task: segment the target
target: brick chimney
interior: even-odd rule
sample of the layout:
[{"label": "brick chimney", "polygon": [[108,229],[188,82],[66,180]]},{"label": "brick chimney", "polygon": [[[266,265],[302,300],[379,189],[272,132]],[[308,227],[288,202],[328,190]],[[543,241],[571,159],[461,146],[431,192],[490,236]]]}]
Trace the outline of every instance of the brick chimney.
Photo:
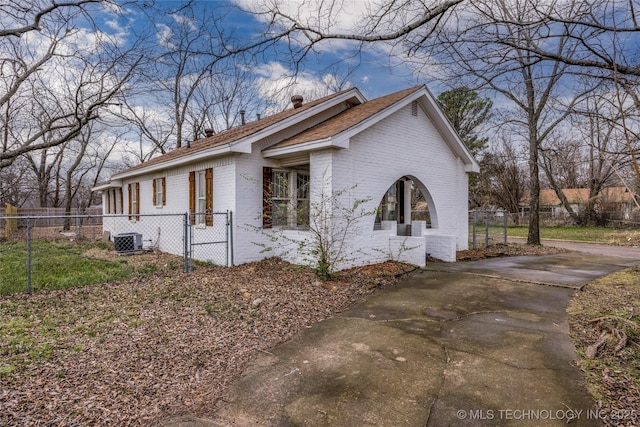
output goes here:
[{"label": "brick chimney", "polygon": [[304,98],[300,95],[294,95],[291,97],[291,101],[293,104],[294,109],[296,109],[302,107]]}]

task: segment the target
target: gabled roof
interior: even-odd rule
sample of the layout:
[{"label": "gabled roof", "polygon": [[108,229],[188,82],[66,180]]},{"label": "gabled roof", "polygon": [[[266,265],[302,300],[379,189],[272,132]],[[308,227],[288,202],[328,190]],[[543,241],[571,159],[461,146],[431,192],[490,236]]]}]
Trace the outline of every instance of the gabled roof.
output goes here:
[{"label": "gabled roof", "polygon": [[[250,153],[252,143],[290,129],[295,125],[310,123],[307,128],[302,128],[297,134],[287,137],[262,151],[265,157],[278,156],[283,152],[323,148],[329,146],[346,148],[349,137],[390,114],[412,101],[418,101],[444,137],[452,151],[463,160],[467,172],[479,172],[479,166],[462,142],[438,106],[434,98],[423,84],[375,99],[367,101],[357,88],[347,89],[307,103],[296,109],[292,108],[256,121],[198,140],[128,169],[114,174],[112,180],[116,186],[120,179],[175,167],[231,153]],[[320,122],[311,118],[330,114]],[[108,188],[108,184],[95,187],[101,189]],[[331,109],[341,105],[336,111]]]},{"label": "gabled roof", "polygon": [[368,101],[347,110],[315,126],[292,137],[278,143],[268,148],[270,150],[287,147],[312,141],[325,139],[337,135],[346,130],[360,123],[413,93],[425,87],[421,85]]},{"label": "gabled roof", "polygon": [[247,140],[251,141],[265,137],[280,130],[284,127],[293,125],[318,112],[336,105],[344,101],[352,105],[367,101],[357,88],[350,88],[304,104],[298,108],[291,108],[255,121],[197,140],[188,145],[184,145],[171,151],[128,169],[116,173],[112,178],[122,178],[129,176],[172,167],[179,163],[187,163],[198,160],[206,156],[212,156],[232,152],[249,152],[244,148],[235,149],[234,145],[239,145]]},{"label": "gabled roof", "polygon": [[467,172],[479,172],[479,166],[445,116],[432,95],[424,85],[420,85],[374,99],[353,107],[321,123],[294,136],[284,140],[263,150],[264,157],[282,157],[297,151],[319,149],[330,147],[347,148],[351,137],[410,103],[415,101],[420,104],[455,155],[462,159]]}]

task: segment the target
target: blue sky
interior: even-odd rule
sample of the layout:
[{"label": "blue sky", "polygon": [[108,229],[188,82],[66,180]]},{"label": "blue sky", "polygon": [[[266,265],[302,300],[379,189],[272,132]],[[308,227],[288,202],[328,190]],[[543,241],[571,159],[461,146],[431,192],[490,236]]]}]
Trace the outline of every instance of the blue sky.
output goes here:
[{"label": "blue sky", "polygon": [[[319,50],[307,56],[302,64],[300,79],[304,81],[303,86],[317,84],[328,75],[336,71],[341,78],[349,72],[347,80],[349,85],[358,87],[367,98],[373,98],[424,82],[413,77],[410,69],[401,63],[390,67],[388,52],[374,50],[374,46],[365,46],[358,56],[353,56],[355,44],[343,42],[327,42],[318,46]],[[236,0],[236,5],[223,1],[202,1],[197,3],[198,12],[205,15],[222,11],[230,11],[224,18],[223,27],[226,31],[234,32],[240,38],[255,38],[265,24],[253,15],[237,9],[227,9],[231,6],[250,7],[254,0]],[[291,73],[293,69],[284,56],[273,53],[261,57],[262,65],[271,64],[270,69],[275,71],[274,62]],[[147,24],[142,16],[134,17],[134,28],[144,31]],[[162,1],[158,3],[164,8],[179,8],[184,2]],[[350,12],[355,16],[366,3],[355,1],[348,4],[355,9]],[[351,17],[345,20],[344,25],[350,25],[356,18]],[[265,78],[265,70],[257,70],[257,74]],[[268,79],[276,79],[278,75],[269,75]],[[291,8],[298,3],[290,2]],[[283,42],[280,47],[285,47]]]}]

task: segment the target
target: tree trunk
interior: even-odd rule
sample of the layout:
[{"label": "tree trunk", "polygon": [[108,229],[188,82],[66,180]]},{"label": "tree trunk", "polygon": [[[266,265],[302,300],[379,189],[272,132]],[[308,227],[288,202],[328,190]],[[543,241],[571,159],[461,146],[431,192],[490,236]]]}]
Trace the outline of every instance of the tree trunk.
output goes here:
[{"label": "tree trunk", "polygon": [[540,245],[540,223],[539,219],[540,201],[540,186],[539,177],[538,150],[537,141],[533,140],[530,143],[529,153],[530,173],[530,215],[528,233],[527,244],[536,245]]}]

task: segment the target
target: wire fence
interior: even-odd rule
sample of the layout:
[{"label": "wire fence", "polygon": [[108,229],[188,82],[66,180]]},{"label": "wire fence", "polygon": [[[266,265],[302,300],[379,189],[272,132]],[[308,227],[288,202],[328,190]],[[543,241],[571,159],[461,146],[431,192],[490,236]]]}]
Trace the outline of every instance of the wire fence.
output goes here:
[{"label": "wire fence", "polygon": [[[0,253],[5,261],[0,269],[0,285],[15,288],[15,283],[4,284],[3,280],[12,280],[9,274],[2,274],[2,268],[24,268],[26,274],[24,288],[28,293],[33,290],[32,284],[38,274],[44,276],[48,267],[56,256],[93,258],[103,260],[107,251],[112,257],[141,255],[153,253],[173,255],[172,263],[181,264],[184,272],[192,271],[195,261],[227,266],[233,265],[232,236],[232,212],[209,212],[201,219],[197,214],[179,213],[172,214],[106,215],[94,215],[0,216]],[[82,246],[82,250],[74,250],[73,245]]]},{"label": "wire fence", "polygon": [[509,220],[509,212],[501,210],[474,210],[469,212],[469,246],[473,249],[477,249],[481,247],[488,247],[497,243],[507,243],[507,231]]}]

